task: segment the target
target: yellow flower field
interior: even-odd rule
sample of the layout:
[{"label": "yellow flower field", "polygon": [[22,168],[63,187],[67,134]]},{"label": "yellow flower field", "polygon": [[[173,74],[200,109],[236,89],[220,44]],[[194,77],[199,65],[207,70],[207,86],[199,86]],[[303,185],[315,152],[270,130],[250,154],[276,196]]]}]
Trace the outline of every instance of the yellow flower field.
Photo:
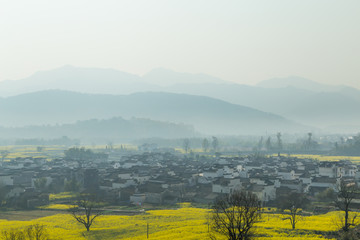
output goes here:
[{"label": "yellow flower field", "polygon": [[302,154],[293,154],[290,156],[295,157],[302,159],[312,159],[322,161],[336,161],[345,160],[349,160],[355,163],[359,163],[360,161],[360,156],[334,156],[320,155]]},{"label": "yellow flower field", "polygon": [[61,200],[68,199],[76,197],[76,194],[75,193],[67,192],[61,192],[63,193],[51,194],[50,193],[49,199],[50,201]]},{"label": "yellow flower field", "polygon": [[[45,225],[52,239],[109,239],[141,240],[146,239],[147,225],[149,223],[149,239],[165,240],[168,239],[186,239],[184,240],[208,239],[208,222],[209,210],[197,208],[191,208],[187,207],[176,210],[160,210],[148,211],[146,214],[133,216],[122,216],[108,215],[98,217],[92,227],[90,232],[86,232],[85,228],[74,220],[69,214],[59,214],[32,220],[33,221],[14,221],[0,220],[0,230],[18,229],[35,224]],[[284,216],[280,214],[265,213],[260,221],[257,225],[256,232],[261,240],[272,239],[289,239],[296,240],[325,239],[322,235],[317,234],[313,231],[336,231],[337,228],[334,222],[340,212],[332,212],[327,214],[314,216],[304,217],[297,225],[297,229],[293,231],[288,220],[284,220]]]},{"label": "yellow flower field", "polygon": [[51,204],[49,205],[40,207],[40,209],[46,209],[61,210],[66,210],[70,209],[70,208],[75,206],[75,205],[59,204]]}]

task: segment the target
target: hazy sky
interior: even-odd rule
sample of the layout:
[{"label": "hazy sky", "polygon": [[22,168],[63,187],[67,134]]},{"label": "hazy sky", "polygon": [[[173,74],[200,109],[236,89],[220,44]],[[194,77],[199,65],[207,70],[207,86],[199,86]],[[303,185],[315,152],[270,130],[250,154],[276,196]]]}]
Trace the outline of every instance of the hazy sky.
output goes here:
[{"label": "hazy sky", "polygon": [[335,84],[345,84],[360,87],[360,0],[246,0],[126,0],[50,0],[0,0],[0,80],[23,78],[39,70],[47,70],[67,64],[84,67],[114,68],[123,71],[141,75],[159,66],[182,72],[205,73],[231,81],[247,84],[254,84],[262,80],[275,77],[300,76],[321,82]]}]

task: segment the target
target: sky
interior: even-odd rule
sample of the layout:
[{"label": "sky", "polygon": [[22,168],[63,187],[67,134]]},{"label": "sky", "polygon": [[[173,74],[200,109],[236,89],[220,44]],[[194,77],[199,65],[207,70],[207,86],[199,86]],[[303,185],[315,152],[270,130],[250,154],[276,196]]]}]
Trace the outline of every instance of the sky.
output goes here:
[{"label": "sky", "polygon": [[86,67],[112,68],[139,75],[144,74],[155,68],[168,68],[179,72],[204,73],[230,81],[251,85],[266,79],[277,77],[300,76],[323,83],[348,85],[360,88],[360,0],[354,0],[270,0],[148,0],[30,0],[0,0],[0,80],[24,78],[38,71],[52,69],[67,65]]}]

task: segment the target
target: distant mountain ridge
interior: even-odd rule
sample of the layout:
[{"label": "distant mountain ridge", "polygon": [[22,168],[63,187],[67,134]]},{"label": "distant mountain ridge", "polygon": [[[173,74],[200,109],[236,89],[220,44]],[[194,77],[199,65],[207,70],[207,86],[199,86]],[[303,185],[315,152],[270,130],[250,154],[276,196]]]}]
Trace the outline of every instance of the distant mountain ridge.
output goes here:
[{"label": "distant mountain ridge", "polygon": [[75,67],[67,65],[56,69],[47,71],[40,71],[24,79],[16,80],[8,80],[0,82],[0,97],[14,96],[26,93],[49,90],[58,90],[73,91],[83,93],[106,94],[129,94],[137,92],[152,91],[162,91],[164,87],[180,83],[186,83],[190,84],[199,83],[226,83],[225,81],[205,74],[200,74],[178,73],[170,70],[159,68],[153,70],[141,77],[137,75],[132,74],[112,69],[94,68],[87,68]]},{"label": "distant mountain ridge", "polygon": [[46,71],[41,71],[34,74],[27,78],[19,80],[9,80],[0,82],[0,96],[13,96],[21,94],[47,90],[59,90],[74,91],[84,93],[109,94],[128,94],[140,91],[158,90],[158,86],[144,82],[141,77],[136,75],[127,73],[112,69],[92,68],[80,68],[67,65],[57,69]]},{"label": "distant mountain ridge", "polygon": [[179,73],[164,69],[156,69],[141,77],[136,75],[109,69],[78,68],[70,66],[65,66],[61,68],[49,71],[40,72],[26,79],[21,80],[0,82],[0,96],[8,96],[51,89],[57,89],[84,93],[125,95],[140,92],[163,92],[205,96],[222,100],[231,103],[257,109],[264,112],[269,112],[306,125],[310,125],[329,130],[331,126],[347,126],[355,132],[360,131],[357,127],[360,120],[360,90],[352,87],[322,84],[299,77],[278,78],[266,80],[255,86],[243,85],[224,81],[220,79],[203,74],[195,74]]},{"label": "distant mountain ridge", "polygon": [[[56,69],[45,71],[39,71],[24,79],[0,81],[0,97],[4,97],[13,96],[26,93],[48,90],[60,90],[73,91],[85,93],[108,94],[128,94],[145,91],[164,91],[169,87],[176,85],[203,84],[233,85],[248,86],[226,81],[219,78],[203,74],[180,73],[167,69],[160,68],[154,69],[142,76],[132,74],[109,68],[93,68],[75,67],[70,65],[66,65]],[[336,92],[344,90],[356,92],[356,95],[359,95],[360,90],[355,88],[342,85],[331,85],[319,83],[302,77],[286,77],[284,78],[275,78],[262,81],[253,87],[277,89],[278,88],[293,88],[316,92]]]},{"label": "distant mountain ridge", "polygon": [[158,69],[154,69],[146,74],[142,76],[142,78],[145,82],[158,85],[164,87],[170,86],[178,84],[194,84],[213,83],[220,84],[227,83],[227,82],[219,78],[214,77],[204,74],[179,73],[171,70],[160,68],[156,68]]},{"label": "distant mountain ridge", "polygon": [[[336,92],[316,92],[292,87],[280,88],[263,88],[251,86],[235,84],[194,84],[192,85],[178,85],[167,89],[168,92],[183,93],[206,96],[210,96],[232,103],[239,104],[257,109],[262,111],[271,112],[306,125],[311,125],[321,128],[333,125],[357,125],[360,121],[360,111],[358,110],[360,105],[360,92],[355,89],[342,89]],[[360,131],[360,129],[353,128],[353,131]]]},{"label": "distant mountain ridge", "polygon": [[337,91],[345,87],[346,86],[338,86],[326,84],[319,83],[305,78],[293,76],[292,77],[278,78],[274,78],[262,81],[255,86],[266,88],[286,88],[291,87],[310,91],[319,92],[326,92]]},{"label": "distant mountain ridge", "polygon": [[115,116],[120,116],[127,119],[134,117],[139,118],[148,118],[154,120],[188,124],[194,126],[196,131],[207,134],[225,134],[229,135],[246,134],[265,134],[266,132],[287,131],[292,132],[301,131],[309,128],[288,120],[280,116],[260,111],[247,107],[228,103],[214,98],[182,94],[150,92],[148,93],[139,93],[128,95],[108,95],[82,94],[73,92],[54,90],[50,90],[0,99],[0,112],[2,112],[2,118],[0,118],[0,125],[9,126],[15,126],[53,124],[73,123],[79,120],[86,120],[94,118],[101,119],[111,118]]}]

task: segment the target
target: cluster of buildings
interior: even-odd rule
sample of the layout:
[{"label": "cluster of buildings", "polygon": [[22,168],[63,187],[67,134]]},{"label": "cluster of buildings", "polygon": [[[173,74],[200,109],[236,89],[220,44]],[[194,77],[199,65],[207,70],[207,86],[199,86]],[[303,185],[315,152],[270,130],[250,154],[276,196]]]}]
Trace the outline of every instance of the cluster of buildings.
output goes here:
[{"label": "cluster of buildings", "polygon": [[341,180],[346,180],[356,182],[360,181],[360,175],[359,166],[349,161],[323,162],[284,156],[274,156],[270,157],[258,156],[238,156],[234,157],[201,155],[191,156],[174,152],[157,151],[143,152],[118,152],[111,150],[107,158],[88,161],[60,158],[50,161],[40,158],[20,158],[9,161],[2,162],[0,173],[0,185],[2,202],[23,207],[33,207],[46,203],[48,199],[48,193],[67,191],[84,191],[96,193],[104,200],[116,204],[130,204],[141,205],[145,203],[154,204],[172,204],[185,201],[207,204],[211,204],[219,195],[237,190],[253,191],[264,204],[272,204],[278,197],[290,192],[305,193],[312,197],[330,188],[337,193]]}]

